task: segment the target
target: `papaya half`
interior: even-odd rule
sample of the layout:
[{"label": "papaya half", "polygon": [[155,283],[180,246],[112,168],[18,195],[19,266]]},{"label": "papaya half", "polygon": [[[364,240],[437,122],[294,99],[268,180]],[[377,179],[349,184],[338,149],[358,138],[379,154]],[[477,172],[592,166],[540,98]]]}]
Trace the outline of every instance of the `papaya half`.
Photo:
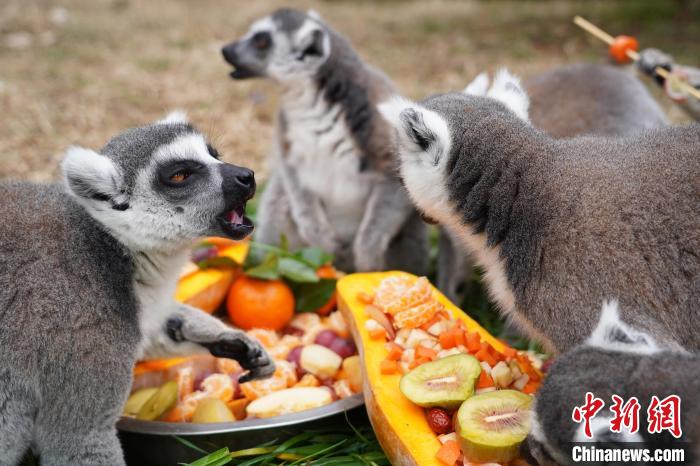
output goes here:
[{"label": "papaya half", "polygon": [[[175,292],[175,300],[199,308],[210,314],[218,309],[226,297],[233,281],[239,272],[239,268],[225,267],[213,267],[202,269],[188,265],[185,272],[181,276]],[[237,264],[243,264],[249,248],[249,242],[239,242],[219,250],[218,257],[226,257],[231,259]]]},{"label": "papaya half", "polygon": [[[371,339],[364,323],[369,319],[365,312],[365,305],[358,298],[359,293],[372,294],[384,278],[399,274],[413,276],[404,272],[353,273],[342,278],[337,283],[338,302],[339,307],[350,328],[360,354],[364,384],[364,397],[367,410],[374,430],[381,445],[393,465],[402,466],[444,466],[436,457],[440,443],[428,424],[423,409],[409,401],[401,392],[399,388],[400,374],[385,375],[380,372],[380,364],[387,354],[384,339]],[[482,339],[498,351],[503,351],[504,345],[452,303],[435,288],[434,294],[453,318],[462,320],[468,331],[477,331]]]}]

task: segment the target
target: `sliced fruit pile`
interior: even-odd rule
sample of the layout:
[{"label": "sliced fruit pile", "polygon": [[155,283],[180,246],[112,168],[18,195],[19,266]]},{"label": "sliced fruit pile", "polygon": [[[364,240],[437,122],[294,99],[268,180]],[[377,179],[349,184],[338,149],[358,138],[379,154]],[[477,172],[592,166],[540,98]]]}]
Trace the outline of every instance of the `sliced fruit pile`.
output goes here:
[{"label": "sliced fruit pile", "polygon": [[[371,392],[365,395],[372,419],[382,444],[394,444],[388,450],[404,448],[415,458],[415,464],[443,464],[508,463],[517,459],[520,444],[528,434],[532,395],[539,387],[543,375],[537,368],[542,363],[531,355],[516,351],[494,338],[440,295],[425,278],[402,273],[383,273],[344,278],[339,285],[341,308],[347,317],[353,319],[353,331],[362,343],[362,352]],[[416,409],[420,409],[435,443],[412,417]],[[401,397],[417,408],[408,408],[402,400],[395,400],[396,385]],[[425,457],[424,451],[432,449],[434,461]],[[401,424],[412,425],[412,432],[406,432]],[[398,451],[397,457],[405,456],[405,451]],[[393,432],[385,432],[385,426],[390,426]],[[415,446],[422,442],[424,452]]]},{"label": "sliced fruit pile", "polygon": [[[180,300],[211,313],[224,306],[229,320],[263,345],[276,362],[276,371],[271,378],[239,384],[238,379],[244,371],[236,361],[208,356],[139,362],[136,367],[132,394],[125,407],[123,414],[141,419],[175,422],[225,422],[253,418],[264,418],[318,407],[360,392],[362,388],[360,361],[344,318],[336,311],[335,286],[337,272],[327,262],[328,256],[312,248],[291,252],[276,248],[268,263],[242,268],[240,264],[252,262],[246,255],[249,245],[211,238],[195,249],[192,260],[198,264],[183,274],[176,296]],[[299,305],[309,308],[309,312],[300,312]],[[271,277],[267,279],[255,277],[251,274]],[[257,247],[253,245],[251,250],[254,255]]]}]

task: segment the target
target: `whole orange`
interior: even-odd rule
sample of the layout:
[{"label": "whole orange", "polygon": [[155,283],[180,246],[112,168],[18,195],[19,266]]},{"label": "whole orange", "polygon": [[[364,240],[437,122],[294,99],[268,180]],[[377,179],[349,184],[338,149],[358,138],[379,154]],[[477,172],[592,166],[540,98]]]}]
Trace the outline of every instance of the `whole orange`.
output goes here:
[{"label": "whole orange", "polygon": [[253,328],[260,328],[272,330],[280,330],[286,326],[294,315],[295,301],[293,293],[287,284],[280,280],[263,280],[241,275],[232,285],[227,298],[227,309],[229,317],[234,325],[245,330]]}]

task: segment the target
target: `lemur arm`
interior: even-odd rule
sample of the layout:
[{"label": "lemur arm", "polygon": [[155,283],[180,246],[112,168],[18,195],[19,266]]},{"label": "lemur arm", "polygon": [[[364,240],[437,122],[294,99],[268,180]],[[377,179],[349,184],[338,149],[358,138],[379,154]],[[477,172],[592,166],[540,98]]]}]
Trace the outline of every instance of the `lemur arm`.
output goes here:
[{"label": "lemur arm", "polygon": [[273,155],[276,169],[279,174],[282,185],[287,195],[290,208],[290,214],[302,239],[309,245],[318,246],[329,252],[335,253],[340,247],[335,230],[330,223],[325,212],[324,206],[319,198],[302,187],[295,167],[290,164],[281,147],[281,142],[278,136],[278,144]]},{"label": "lemur arm", "polygon": [[[640,54],[640,59],[637,63],[638,68],[643,72],[654,78],[659,85],[664,85],[664,78],[654,72],[657,66],[670,71],[678,70],[687,76],[687,83],[696,89],[700,89],[700,68],[679,65],[675,63],[671,56],[656,49],[650,48],[643,50]],[[690,96],[685,101],[676,103],[690,116],[696,120],[700,121],[700,100]]]},{"label": "lemur arm", "polygon": [[147,344],[143,354],[147,358],[157,358],[209,353],[217,357],[236,359],[247,372],[238,381],[243,382],[270,376],[275,370],[274,363],[262,345],[242,331],[228,326],[218,319],[198,309],[175,301],[153,329],[152,335],[145,335]]},{"label": "lemur arm", "polygon": [[365,211],[353,244],[353,252],[356,271],[384,270],[386,262],[386,253],[391,241],[399,232],[411,214],[414,208],[404,188],[397,179],[383,178],[374,185],[370,194]]}]

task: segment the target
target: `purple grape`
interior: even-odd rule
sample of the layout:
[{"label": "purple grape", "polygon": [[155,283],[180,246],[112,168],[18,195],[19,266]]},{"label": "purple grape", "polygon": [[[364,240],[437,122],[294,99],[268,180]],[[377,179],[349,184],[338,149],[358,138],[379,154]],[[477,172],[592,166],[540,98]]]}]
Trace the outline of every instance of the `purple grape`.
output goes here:
[{"label": "purple grape", "polygon": [[290,350],[287,356],[287,361],[294,363],[299,367],[300,367],[300,359],[303,346],[299,345],[301,346],[297,346]]},{"label": "purple grape", "polygon": [[341,338],[337,338],[330,344],[329,348],[343,358],[349,357],[355,354],[356,350],[354,343],[348,340]]},{"label": "purple grape", "polygon": [[336,341],[339,337],[338,334],[331,330],[324,330],[319,332],[316,337],[314,341],[317,344],[332,349],[331,346],[335,340]]}]

